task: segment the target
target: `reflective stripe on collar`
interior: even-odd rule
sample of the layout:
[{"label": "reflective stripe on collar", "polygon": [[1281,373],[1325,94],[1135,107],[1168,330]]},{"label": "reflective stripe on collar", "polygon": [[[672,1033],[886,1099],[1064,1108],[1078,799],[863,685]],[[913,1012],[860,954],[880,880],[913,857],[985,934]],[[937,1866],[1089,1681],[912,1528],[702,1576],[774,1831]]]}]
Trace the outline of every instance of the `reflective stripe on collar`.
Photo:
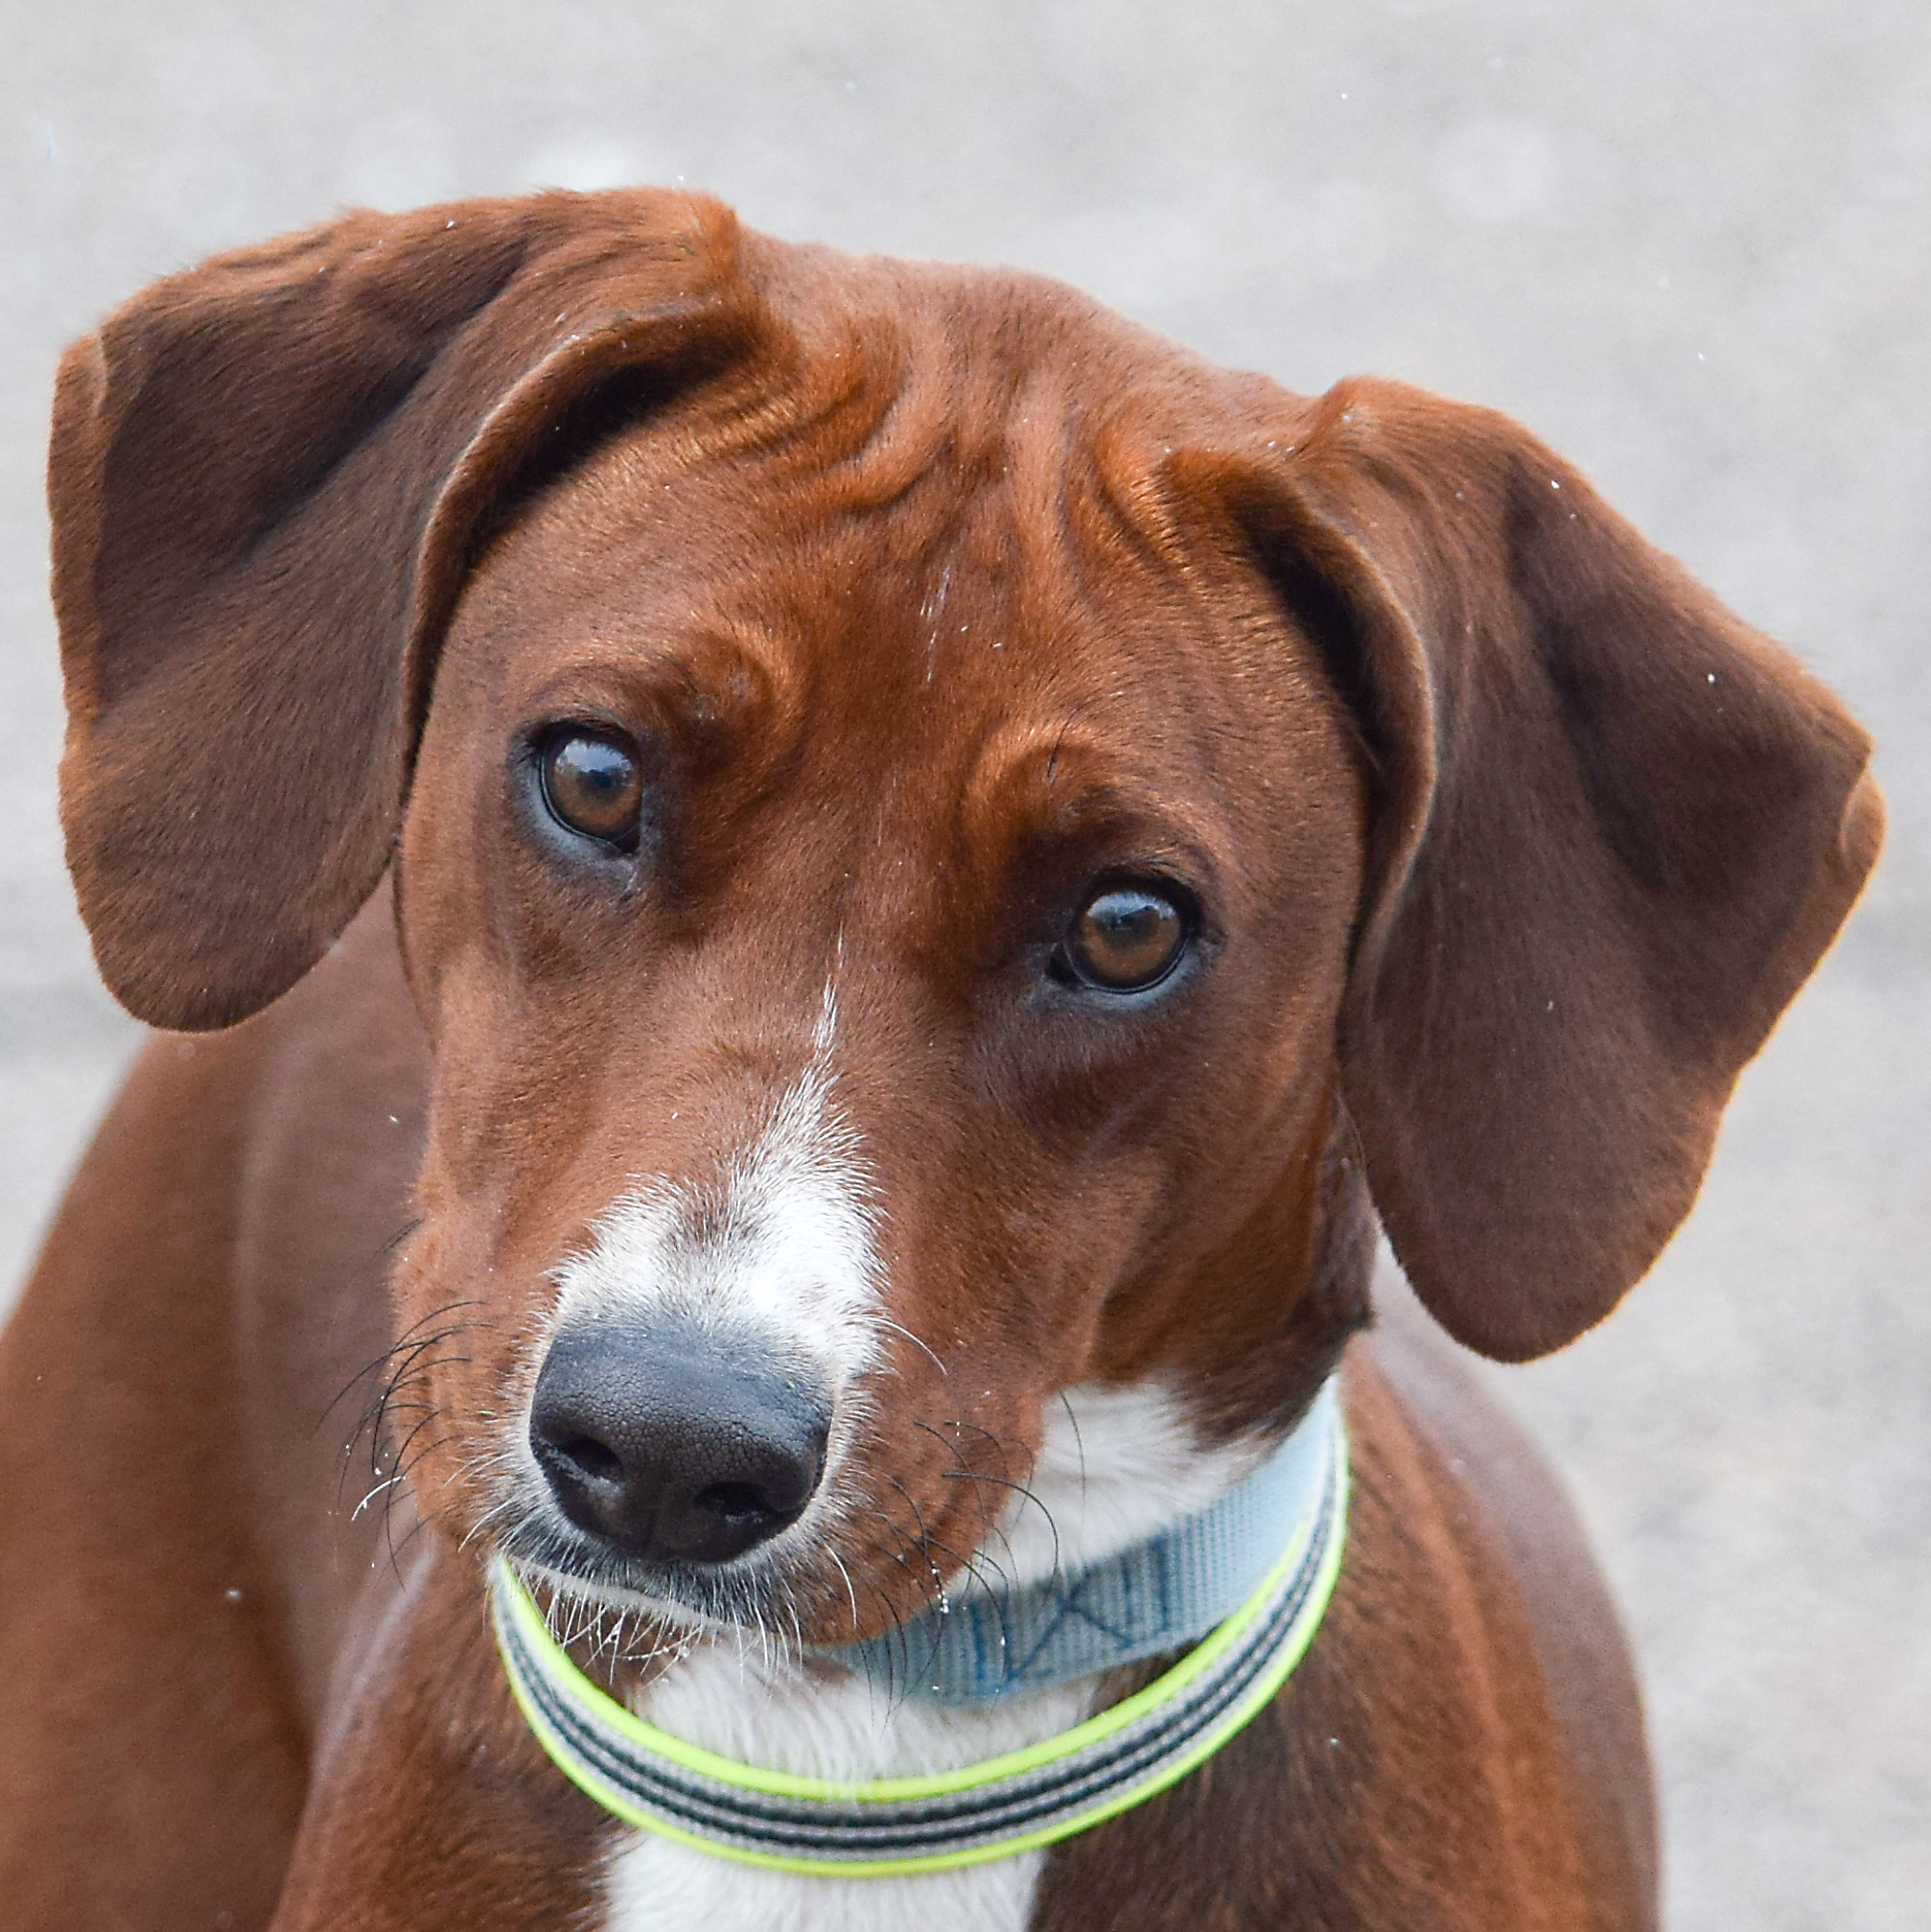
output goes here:
[{"label": "reflective stripe on collar", "polygon": [[1264,1708],[1293,1670],[1321,1621],[1340,1567],[1349,1480],[1345,1432],[1331,1385],[1289,1443],[1247,1482],[1257,1483],[1295,1438],[1308,1435],[1319,1451],[1312,1509],[1293,1522],[1277,1521],[1274,1560],[1240,1606],[1152,1685],[1075,1727],[1026,1749],[933,1776],[853,1782],[804,1778],[738,1763],[678,1739],[632,1713],[582,1675],[551,1636],[533,1598],[503,1558],[492,1559],[489,1577],[493,1623],[510,1688],[535,1736],[566,1775],[614,1814],[630,1824],[740,1862],[825,1875],[890,1875],[982,1862],[1053,1843],[1141,1803],[1195,1769]]}]

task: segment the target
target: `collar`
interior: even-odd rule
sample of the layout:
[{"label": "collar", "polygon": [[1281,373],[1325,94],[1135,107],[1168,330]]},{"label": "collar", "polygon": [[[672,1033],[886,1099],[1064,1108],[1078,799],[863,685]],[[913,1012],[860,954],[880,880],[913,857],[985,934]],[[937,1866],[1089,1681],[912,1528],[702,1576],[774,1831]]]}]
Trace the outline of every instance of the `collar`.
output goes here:
[{"label": "collar", "polygon": [[1068,1731],[1019,1751],[934,1776],[854,1781],[803,1778],[733,1761],[685,1742],[636,1716],[581,1673],[552,1637],[525,1586],[500,1555],[489,1567],[493,1628],[512,1692],[539,1743],[569,1778],[622,1821],[742,1863],[825,1875],[888,1875],[984,1862],[1056,1842],[1141,1803],[1197,1768],[1265,1707],[1290,1676],[1318,1628],[1340,1569],[1348,1486],[1348,1444],[1332,1381],[1285,1442],[1230,1496],[1170,1533],[1076,1577],[999,1599],[968,1599],[903,1625],[909,1641],[861,1644],[838,1655],[907,1690],[967,1699],[1032,1690],[1177,1647],[1239,1588],[1243,1593],[1196,1645],[1149,1686]]},{"label": "collar", "polygon": [[1249,1475],[1216,1503],[1146,1542],[1130,1547],[1072,1576],[1059,1574],[1018,1592],[979,1589],[960,1594],[868,1641],[826,1653],[861,1672],[893,1694],[968,1704],[1031,1692],[1184,1649],[1222,1623],[1255,1594],[1295,1533],[1317,1517],[1331,1476],[1338,1397],[1330,1381],[1288,1436]]}]

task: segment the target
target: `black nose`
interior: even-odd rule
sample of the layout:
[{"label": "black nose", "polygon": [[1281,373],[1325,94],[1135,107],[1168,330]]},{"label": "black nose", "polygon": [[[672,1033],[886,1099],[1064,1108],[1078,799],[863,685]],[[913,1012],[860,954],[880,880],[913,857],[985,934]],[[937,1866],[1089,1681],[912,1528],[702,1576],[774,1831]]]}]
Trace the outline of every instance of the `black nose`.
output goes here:
[{"label": "black nose", "polygon": [[530,1444],[560,1507],[572,1524],[629,1557],[646,1561],[717,1564],[738,1556],[798,1520],[823,1476],[830,1405],[808,1372],[791,1370],[758,1345],[606,1318],[579,1320],[556,1335],[538,1379],[530,1422]]}]

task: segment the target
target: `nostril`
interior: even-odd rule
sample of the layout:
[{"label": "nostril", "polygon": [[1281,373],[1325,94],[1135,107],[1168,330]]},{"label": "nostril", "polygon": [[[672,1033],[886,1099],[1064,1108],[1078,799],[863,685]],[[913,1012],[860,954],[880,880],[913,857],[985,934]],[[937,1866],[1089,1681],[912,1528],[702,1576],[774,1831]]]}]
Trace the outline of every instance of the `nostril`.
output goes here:
[{"label": "nostril", "polygon": [[625,1473],[621,1457],[605,1444],[586,1435],[577,1434],[546,1445],[551,1456],[570,1463],[585,1480],[596,1483],[616,1483],[623,1480]]},{"label": "nostril", "polygon": [[734,1525],[757,1523],[786,1513],[774,1506],[766,1491],[755,1484],[739,1482],[712,1483],[699,1491],[693,1500],[696,1507]]}]

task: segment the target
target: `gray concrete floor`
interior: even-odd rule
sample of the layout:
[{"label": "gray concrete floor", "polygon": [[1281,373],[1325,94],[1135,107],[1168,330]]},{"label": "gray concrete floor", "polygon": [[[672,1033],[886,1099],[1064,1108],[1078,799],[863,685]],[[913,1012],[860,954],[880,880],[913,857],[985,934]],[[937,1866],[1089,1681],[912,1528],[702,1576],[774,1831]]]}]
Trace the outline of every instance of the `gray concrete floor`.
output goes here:
[{"label": "gray concrete floor", "polygon": [[1842,689],[1876,733],[1895,815],[1888,859],[1848,936],[1743,1083],[1700,1209],[1652,1278],[1607,1326],[1549,1363],[1495,1376],[1570,1477],[1641,1651],[1665,1799],[1671,1921],[1681,1932],[1898,1932],[1931,1922],[1931,706],[1921,637],[1931,594],[1931,10],[1915,0],[1607,0],[1587,9],[1530,0],[1195,0],[929,6],[925,0],[500,5],[0,4],[0,1279],[14,1280],[136,1034],[97,988],[61,871],[52,793],[58,712],[39,480],[50,372],[59,346],[147,278],[359,200],[395,207],[454,194],[656,178],[710,186],[772,232],[873,249],[1020,263],[1062,275],[1213,355],[1314,389],[1353,369],[1390,373],[1511,410],[1580,463],[1645,529]]}]

